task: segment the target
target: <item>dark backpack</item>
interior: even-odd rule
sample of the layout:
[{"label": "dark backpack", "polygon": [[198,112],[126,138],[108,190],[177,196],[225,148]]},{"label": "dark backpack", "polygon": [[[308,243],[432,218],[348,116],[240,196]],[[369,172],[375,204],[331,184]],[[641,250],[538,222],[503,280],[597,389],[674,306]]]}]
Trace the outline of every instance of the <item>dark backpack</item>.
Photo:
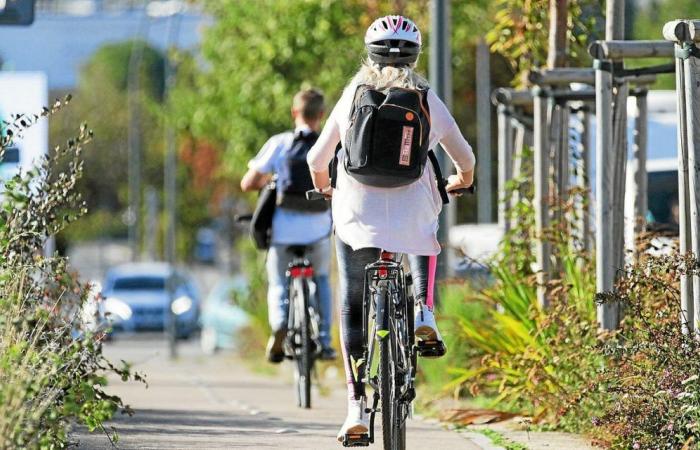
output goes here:
[{"label": "dark backpack", "polygon": [[260,192],[254,213],[253,213],[250,226],[250,235],[257,249],[262,250],[268,249],[270,245],[273,218],[276,206],[276,185],[274,180],[263,188]]},{"label": "dark backpack", "polygon": [[447,195],[444,190],[440,168],[434,155],[429,149],[429,137],[431,128],[429,106],[427,100],[427,90],[414,90],[395,87],[382,92],[365,85],[359,85],[356,91],[350,117],[350,125],[346,133],[344,166],[347,173],[361,183],[377,187],[398,187],[410,184],[418,180],[422,175],[428,159],[433,164],[443,202],[447,204]]},{"label": "dark backpack", "polygon": [[300,133],[295,135],[290,147],[284,154],[286,170],[278,174],[277,187],[277,206],[287,209],[304,212],[319,212],[326,211],[329,207],[329,202],[313,201],[307,200],[305,195],[307,191],[314,188],[306,158],[308,153],[318,138],[318,133],[312,132],[305,135]]}]

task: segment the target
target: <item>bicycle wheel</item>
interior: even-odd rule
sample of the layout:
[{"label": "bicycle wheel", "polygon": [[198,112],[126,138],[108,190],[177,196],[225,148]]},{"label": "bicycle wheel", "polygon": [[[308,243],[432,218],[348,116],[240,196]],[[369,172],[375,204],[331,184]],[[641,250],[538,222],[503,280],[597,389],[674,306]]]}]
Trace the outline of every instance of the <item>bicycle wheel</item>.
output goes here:
[{"label": "bicycle wheel", "polygon": [[377,315],[381,314],[385,317],[377,317],[378,324],[383,324],[388,334],[379,338],[379,390],[381,406],[383,446],[384,450],[404,450],[400,445],[398,424],[399,412],[399,406],[396,397],[395,362],[395,334],[390,321],[391,316],[389,308],[391,308],[386,287],[380,287],[376,300],[377,310]]},{"label": "bicycle wheel", "polygon": [[294,280],[293,299],[292,304],[295,309],[296,324],[295,329],[295,333],[298,340],[295,355],[295,375],[297,387],[297,398],[299,407],[307,409],[311,408],[311,374],[313,362],[309,311],[308,308],[308,291],[305,284],[300,279]]}]

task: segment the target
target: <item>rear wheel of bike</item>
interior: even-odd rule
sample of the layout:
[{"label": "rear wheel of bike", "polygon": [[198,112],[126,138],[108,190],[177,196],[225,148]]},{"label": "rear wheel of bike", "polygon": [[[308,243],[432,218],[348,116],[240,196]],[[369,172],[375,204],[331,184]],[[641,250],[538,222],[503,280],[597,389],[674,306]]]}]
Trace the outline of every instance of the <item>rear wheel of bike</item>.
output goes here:
[{"label": "rear wheel of bike", "polygon": [[379,339],[379,391],[381,404],[382,426],[383,446],[385,450],[404,450],[402,446],[405,439],[401,439],[398,425],[399,411],[399,403],[396,398],[395,359],[395,334],[389,319],[391,317],[389,309],[391,307],[386,290],[384,287],[377,296],[377,314],[385,314],[383,318],[377,318],[379,324],[383,324],[383,328],[390,333]]},{"label": "rear wheel of bike", "polygon": [[313,362],[312,353],[312,346],[308,305],[308,295],[301,280],[295,280],[294,298],[292,304],[296,311],[297,324],[296,332],[298,340],[295,361],[298,406],[307,409],[311,408],[311,374]]}]

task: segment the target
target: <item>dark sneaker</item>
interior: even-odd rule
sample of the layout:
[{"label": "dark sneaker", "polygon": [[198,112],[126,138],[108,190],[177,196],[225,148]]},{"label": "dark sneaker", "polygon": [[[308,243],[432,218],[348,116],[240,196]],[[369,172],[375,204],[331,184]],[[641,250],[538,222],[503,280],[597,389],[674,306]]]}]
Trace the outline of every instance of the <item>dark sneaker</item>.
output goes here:
[{"label": "dark sneaker", "polygon": [[283,347],[284,340],[286,335],[286,330],[281,329],[274,332],[270,337],[267,345],[266,352],[267,358],[270,363],[277,364],[281,363],[285,357]]},{"label": "dark sneaker", "polygon": [[331,347],[326,347],[321,350],[319,357],[320,360],[325,361],[331,361],[336,359],[337,358],[337,354],[335,350]]}]

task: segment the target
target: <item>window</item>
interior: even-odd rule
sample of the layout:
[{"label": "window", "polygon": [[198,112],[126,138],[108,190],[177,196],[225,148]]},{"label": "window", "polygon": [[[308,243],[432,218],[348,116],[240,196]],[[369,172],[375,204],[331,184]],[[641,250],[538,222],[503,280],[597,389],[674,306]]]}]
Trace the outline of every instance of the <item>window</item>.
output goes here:
[{"label": "window", "polygon": [[114,283],[113,290],[165,290],[165,282],[164,278],[158,277],[149,277],[139,276],[137,277],[131,277],[117,278]]}]

